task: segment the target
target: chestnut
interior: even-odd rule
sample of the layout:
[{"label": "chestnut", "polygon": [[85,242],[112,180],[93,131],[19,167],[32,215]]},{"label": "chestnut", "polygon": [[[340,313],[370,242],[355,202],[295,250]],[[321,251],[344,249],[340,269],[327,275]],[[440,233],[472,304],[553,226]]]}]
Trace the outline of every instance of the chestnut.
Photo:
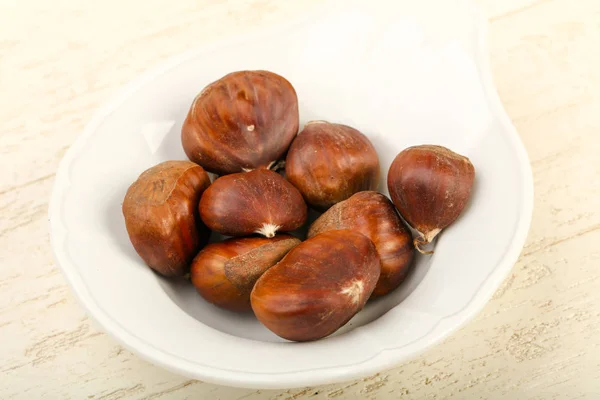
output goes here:
[{"label": "chestnut", "polygon": [[165,161],[143,172],[127,191],[122,207],[126,228],[132,244],[139,255],[150,268],[167,277],[181,276],[188,272],[192,259],[208,241],[210,233],[199,217],[197,206],[202,194],[210,184],[209,176],[202,167],[189,161]]},{"label": "chestnut", "polygon": [[212,243],[205,247],[193,260],[191,270],[191,281],[203,298],[220,307],[233,311],[247,311],[251,309],[250,302],[250,293],[257,279],[268,269],[277,263],[293,248],[299,244],[300,240],[290,235],[279,235],[270,239],[259,237],[232,238],[219,243]]},{"label": "chestnut", "polygon": [[207,171],[222,175],[260,168],[269,168],[276,164],[285,154],[298,131],[299,125],[299,116],[297,94],[290,82],[277,74],[267,71],[237,71],[229,74],[210,84],[195,98],[182,127],[182,145],[189,159],[203,166]]},{"label": "chestnut", "polygon": [[415,246],[421,253],[428,254],[433,252],[424,250],[423,246],[428,244],[445,228],[454,222],[462,212],[468,202],[473,184],[475,175],[474,167],[468,158],[458,154],[442,146],[430,145],[421,145],[408,148],[397,155],[390,167],[387,179],[390,196],[400,213],[410,226],[418,232],[418,236],[414,240]]},{"label": "chestnut", "polygon": [[292,231],[303,225],[307,218],[307,207],[299,191],[290,183],[277,173],[272,171],[259,169],[244,173],[233,174],[220,177],[206,190],[201,199],[199,205],[200,215],[205,224],[212,230],[228,236],[244,236],[256,233],[269,237],[273,237],[277,231]]},{"label": "chestnut", "polygon": [[414,249],[412,241],[412,235],[399,216],[394,206],[388,198],[382,194],[374,191],[364,191],[355,194],[348,199],[336,204],[318,218],[310,227],[308,234],[309,238],[326,231],[344,229],[348,229],[361,233],[373,241],[381,261],[381,273],[377,284],[373,292],[372,297],[385,295],[398,287],[405,279],[411,266],[414,255]]},{"label": "chestnut", "polygon": [[277,264],[266,271],[257,281],[251,293],[251,306],[256,316],[266,327],[279,336],[292,341],[310,341],[325,337],[333,333],[348,322],[356,313],[362,309],[374,289],[380,274],[380,262],[375,246],[372,241],[362,234],[348,230],[336,230],[319,234],[295,247]]},{"label": "chestnut", "polygon": [[286,160],[286,178],[298,188],[310,206],[319,211],[323,211],[335,204],[348,198],[358,191],[373,190],[377,188],[380,175],[380,166],[377,152],[367,137],[357,130],[349,126],[321,121],[312,121],[307,124],[291,145]]}]

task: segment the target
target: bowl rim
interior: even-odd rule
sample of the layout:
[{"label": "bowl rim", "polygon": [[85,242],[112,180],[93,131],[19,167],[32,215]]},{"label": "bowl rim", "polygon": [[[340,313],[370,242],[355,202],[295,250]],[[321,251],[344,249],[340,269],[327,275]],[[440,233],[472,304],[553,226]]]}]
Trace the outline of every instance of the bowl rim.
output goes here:
[{"label": "bowl rim", "polygon": [[[533,177],[528,155],[515,127],[506,112],[497,93],[490,66],[488,38],[488,23],[479,7],[471,0],[462,0],[475,19],[477,46],[475,53],[479,68],[479,72],[490,110],[503,128],[503,133],[513,149],[518,162],[519,173],[522,178],[520,218],[513,238],[503,258],[486,279],[468,305],[458,312],[443,318],[425,335],[410,344],[394,348],[386,348],[363,362],[319,369],[317,373],[310,371],[278,373],[258,373],[227,370],[190,362],[164,352],[143,341],[120,325],[109,316],[88,292],[77,268],[64,253],[58,243],[65,240],[66,232],[60,223],[60,212],[64,194],[70,185],[68,172],[72,161],[101,123],[131,95],[158,76],[202,53],[223,47],[252,41],[264,36],[294,29],[313,20],[310,13],[289,23],[255,30],[251,33],[213,42],[172,57],[145,72],[124,86],[119,93],[97,111],[62,159],[58,167],[48,209],[50,241],[55,261],[62,271],[75,296],[91,318],[126,348],[147,361],[171,371],[208,382],[236,387],[281,389],[333,383],[356,379],[393,367],[435,345],[472,319],[487,303],[517,261],[527,237],[533,213]],[[330,0],[318,8],[317,19],[339,4],[341,0]]]}]

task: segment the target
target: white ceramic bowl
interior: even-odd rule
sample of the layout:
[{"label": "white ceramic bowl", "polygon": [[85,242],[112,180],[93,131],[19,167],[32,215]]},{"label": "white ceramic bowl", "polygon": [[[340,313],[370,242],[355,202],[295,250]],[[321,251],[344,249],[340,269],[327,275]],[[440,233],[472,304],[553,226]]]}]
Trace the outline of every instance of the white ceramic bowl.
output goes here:
[{"label": "white ceramic bowl", "polygon": [[[389,1],[335,1],[311,18],[200,49],[173,59],[130,84],[93,118],[59,166],[49,212],[52,244],[57,260],[74,292],[90,315],[107,331],[135,353],[159,365],[197,379],[234,386],[265,388],[286,388],[329,383],[361,377],[394,366],[444,338],[480,310],[514,264],[525,240],[532,211],[532,177],[527,155],[495,92],[487,61],[486,24],[470,1],[457,0]],[[369,136],[380,154],[383,173],[381,189],[386,194],[385,173],[396,154],[409,145],[431,143],[444,145],[471,158],[476,170],[476,182],[471,202],[459,220],[440,235],[433,257],[420,257],[408,281],[391,295],[370,304],[334,336],[311,343],[289,343],[273,335],[250,315],[239,316],[213,307],[200,298],[190,285],[176,284],[158,277],[143,264],[128,240],[120,207],[127,188],[143,170],[166,159],[186,159],[180,144],[180,128],[193,98],[206,84],[232,71],[246,69],[269,69],[290,79],[299,94],[301,123],[321,118],[354,126]]]}]

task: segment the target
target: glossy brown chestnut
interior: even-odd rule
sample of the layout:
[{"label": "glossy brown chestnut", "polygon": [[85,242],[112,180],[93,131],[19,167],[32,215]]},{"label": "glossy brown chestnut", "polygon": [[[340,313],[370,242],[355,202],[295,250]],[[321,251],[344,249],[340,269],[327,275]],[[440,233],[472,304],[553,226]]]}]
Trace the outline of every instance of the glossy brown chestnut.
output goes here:
[{"label": "glossy brown chestnut", "polygon": [[208,301],[220,307],[234,311],[246,311],[251,309],[250,302],[250,293],[257,279],[267,270],[278,262],[293,248],[299,244],[300,240],[290,235],[278,235],[270,239],[259,237],[234,238],[218,243],[209,244],[194,258],[191,269],[191,281],[201,295]]},{"label": "glossy brown chestnut", "polygon": [[143,172],[127,191],[122,207],[127,231],[134,248],[147,265],[161,274],[168,277],[180,276],[188,272],[192,259],[208,241],[210,233],[199,217],[197,208],[201,195],[210,184],[210,179],[202,167],[189,161],[166,161]]},{"label": "glossy brown chestnut", "polygon": [[423,145],[408,148],[398,154],[390,167],[387,180],[391,198],[402,216],[420,234],[414,240],[417,250],[428,255],[433,251],[425,251],[422,247],[430,242],[445,228],[457,219],[465,207],[469,199],[475,175],[474,167],[468,158],[458,154],[442,146],[428,145]]},{"label": "glossy brown chestnut", "polygon": [[375,149],[367,137],[357,130],[348,126],[321,121],[314,121],[308,123],[294,141],[291,146],[286,159],[286,178],[299,189],[308,204],[316,210],[323,211],[335,204],[348,198],[359,191],[377,189],[380,172],[380,166],[378,156]]},{"label": "glossy brown chestnut", "polygon": [[254,170],[249,172],[228,175],[218,178],[203,195],[199,206],[201,218],[210,229],[228,236],[244,236],[256,233],[269,237],[273,237],[277,231],[292,231],[303,225],[307,217],[307,207],[299,191],[279,174],[269,170]]},{"label": "glossy brown chestnut", "polygon": [[277,264],[265,272],[257,282],[251,294],[251,305],[256,316],[267,328],[283,338],[294,341],[309,341],[328,336],[347,323],[357,312],[361,310],[374,289],[380,274],[380,261],[373,242],[362,234],[347,230],[338,230],[325,232],[305,241],[293,249]]},{"label": "glossy brown chestnut", "polygon": [[299,123],[298,100],[293,86],[284,78],[274,73],[266,71],[240,71],[229,74],[207,86],[194,100],[182,128],[182,143],[187,156],[193,161],[203,166],[207,171],[222,175],[260,168],[269,168],[284,156],[298,131]]},{"label": "glossy brown chestnut", "polygon": [[372,191],[364,191],[355,194],[346,200],[336,204],[318,218],[311,226],[308,233],[309,238],[326,231],[343,229],[347,229],[361,233],[373,241],[381,261],[381,273],[377,285],[374,290],[372,296],[382,296],[397,288],[407,276],[414,256],[414,250],[411,233],[398,215],[394,206],[388,198],[380,193]]}]

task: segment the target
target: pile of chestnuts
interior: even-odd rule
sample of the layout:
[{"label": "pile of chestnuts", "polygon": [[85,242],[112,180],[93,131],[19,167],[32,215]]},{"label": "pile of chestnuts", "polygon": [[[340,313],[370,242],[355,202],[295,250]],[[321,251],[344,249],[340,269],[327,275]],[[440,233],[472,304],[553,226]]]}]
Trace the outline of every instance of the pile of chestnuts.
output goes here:
[{"label": "pile of chestnuts", "polygon": [[[143,172],[127,191],[122,208],[129,237],[136,251],[148,266],[168,278],[188,277],[205,300],[227,310],[243,312],[252,310],[260,322],[277,335],[292,341],[316,340],[334,333],[363,308],[369,299],[386,295],[400,286],[409,272],[416,251],[429,254],[433,239],[460,216],[469,199],[474,178],[474,167],[468,159],[441,146],[424,145],[408,148],[397,155],[388,172],[387,182],[391,200],[377,191],[381,165],[376,150],[367,137],[353,127],[324,121],[311,121],[300,131],[298,101],[295,89],[285,78],[269,71],[241,71],[229,74],[207,86],[194,100],[182,128],[182,145],[190,161],[165,161]],[[306,239],[295,232],[306,224],[308,207],[322,213],[310,226]],[[208,244],[211,231],[231,238]],[[207,171],[218,176],[212,184]]]}]

